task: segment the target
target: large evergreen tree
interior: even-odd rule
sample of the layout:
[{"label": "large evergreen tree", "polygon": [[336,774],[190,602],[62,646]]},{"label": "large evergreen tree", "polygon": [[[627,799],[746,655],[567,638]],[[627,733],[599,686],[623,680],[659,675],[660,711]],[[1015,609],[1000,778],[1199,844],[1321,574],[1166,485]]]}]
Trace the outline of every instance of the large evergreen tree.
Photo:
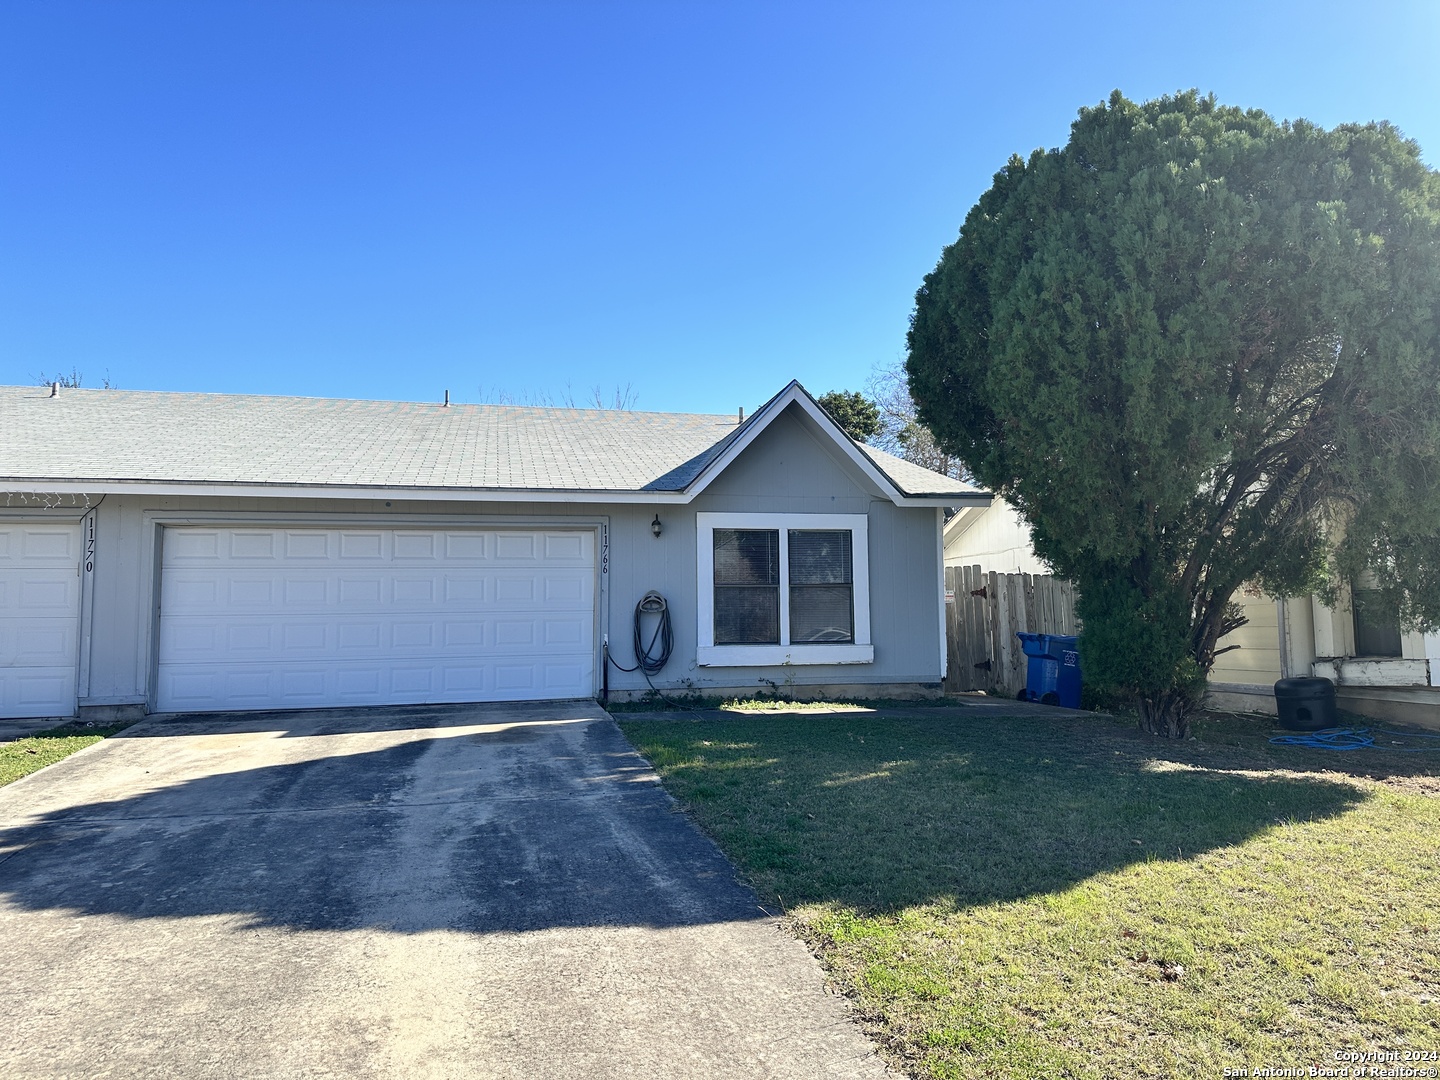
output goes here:
[{"label": "large evergreen tree", "polygon": [[1419,148],[1386,123],[1328,129],[1219,105],[1193,92],[1136,105],[1116,92],[1108,103],[1081,111],[1064,148],[1011,158],[917,294],[906,365],[920,418],[978,479],[1017,506],[1033,528],[1036,551],[1080,588],[1086,679],[1132,696],[1149,730],[1183,736],[1222,636],[1242,623],[1232,596],[1248,581],[1277,596],[1297,594],[1372,570],[1413,626],[1440,622],[1440,176],[1422,163]]},{"label": "large evergreen tree", "polygon": [[836,390],[823,394],[817,400],[835,422],[854,439],[861,442],[867,441],[880,431],[881,426],[879,406],[860,392]]}]

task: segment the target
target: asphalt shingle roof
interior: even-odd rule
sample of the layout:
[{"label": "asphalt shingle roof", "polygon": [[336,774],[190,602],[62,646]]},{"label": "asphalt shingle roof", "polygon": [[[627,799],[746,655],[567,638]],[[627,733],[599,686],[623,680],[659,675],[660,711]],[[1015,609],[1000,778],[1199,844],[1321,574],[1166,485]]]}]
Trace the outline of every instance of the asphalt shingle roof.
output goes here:
[{"label": "asphalt shingle roof", "polygon": [[[509,406],[423,403],[65,388],[53,399],[49,387],[0,387],[0,480],[124,481],[299,486],[621,492],[682,491],[741,429],[735,416]],[[865,446],[875,464],[908,493],[971,492],[975,489]]]}]

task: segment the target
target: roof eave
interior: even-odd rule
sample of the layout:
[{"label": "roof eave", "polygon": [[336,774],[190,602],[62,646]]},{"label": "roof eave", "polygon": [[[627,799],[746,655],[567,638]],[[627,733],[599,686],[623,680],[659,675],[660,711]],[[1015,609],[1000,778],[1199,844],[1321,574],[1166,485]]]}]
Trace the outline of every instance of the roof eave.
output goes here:
[{"label": "roof eave", "polygon": [[219,481],[187,481],[132,479],[104,479],[86,480],[42,478],[0,478],[0,491],[22,494],[90,494],[95,495],[137,493],[172,496],[403,500],[427,500],[461,502],[550,502],[557,503],[684,504],[691,500],[683,491],[505,488],[475,488],[440,486],[413,486],[321,485]]},{"label": "roof eave", "polygon": [[897,505],[916,506],[920,505],[950,508],[973,508],[982,509],[990,505],[993,498],[988,492],[971,492],[969,493],[931,493],[907,494],[897,501]]}]

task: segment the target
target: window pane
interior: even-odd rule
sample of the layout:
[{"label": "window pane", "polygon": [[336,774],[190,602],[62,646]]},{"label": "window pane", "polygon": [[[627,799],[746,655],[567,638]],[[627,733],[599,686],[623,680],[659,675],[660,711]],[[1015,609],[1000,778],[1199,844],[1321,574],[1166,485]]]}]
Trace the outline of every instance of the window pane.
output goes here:
[{"label": "window pane", "polygon": [[1402,642],[1398,608],[1385,603],[1383,591],[1357,588],[1352,593],[1356,641],[1356,654],[1362,656],[1398,657],[1402,655]]},{"label": "window pane", "polygon": [[713,535],[714,557],[714,585],[756,585],[779,586],[779,530],[751,530],[715,529]]},{"label": "window pane", "polygon": [[716,585],[715,589],[714,616],[714,639],[716,644],[779,644],[779,587],[753,586],[728,586]]},{"label": "window pane", "polygon": [[788,537],[789,585],[848,584],[852,582],[852,550],[851,533],[847,530],[790,530]]},{"label": "window pane", "polygon": [[792,586],[790,590],[790,639],[792,643],[849,643],[853,641],[853,608],[852,587],[848,585],[831,586]]}]

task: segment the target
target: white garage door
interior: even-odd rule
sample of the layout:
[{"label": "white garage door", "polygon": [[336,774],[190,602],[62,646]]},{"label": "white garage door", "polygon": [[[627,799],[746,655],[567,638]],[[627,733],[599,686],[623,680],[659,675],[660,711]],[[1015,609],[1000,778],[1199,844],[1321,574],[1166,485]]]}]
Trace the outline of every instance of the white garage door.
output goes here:
[{"label": "white garage door", "polygon": [[175,527],[164,532],[157,704],[162,711],[187,711],[542,699],[589,696],[594,693],[595,544],[592,532],[545,530],[398,530]]},{"label": "white garage door", "polygon": [[80,531],[76,525],[0,524],[0,717],[71,716],[76,706],[77,650],[81,579],[79,575]]}]

